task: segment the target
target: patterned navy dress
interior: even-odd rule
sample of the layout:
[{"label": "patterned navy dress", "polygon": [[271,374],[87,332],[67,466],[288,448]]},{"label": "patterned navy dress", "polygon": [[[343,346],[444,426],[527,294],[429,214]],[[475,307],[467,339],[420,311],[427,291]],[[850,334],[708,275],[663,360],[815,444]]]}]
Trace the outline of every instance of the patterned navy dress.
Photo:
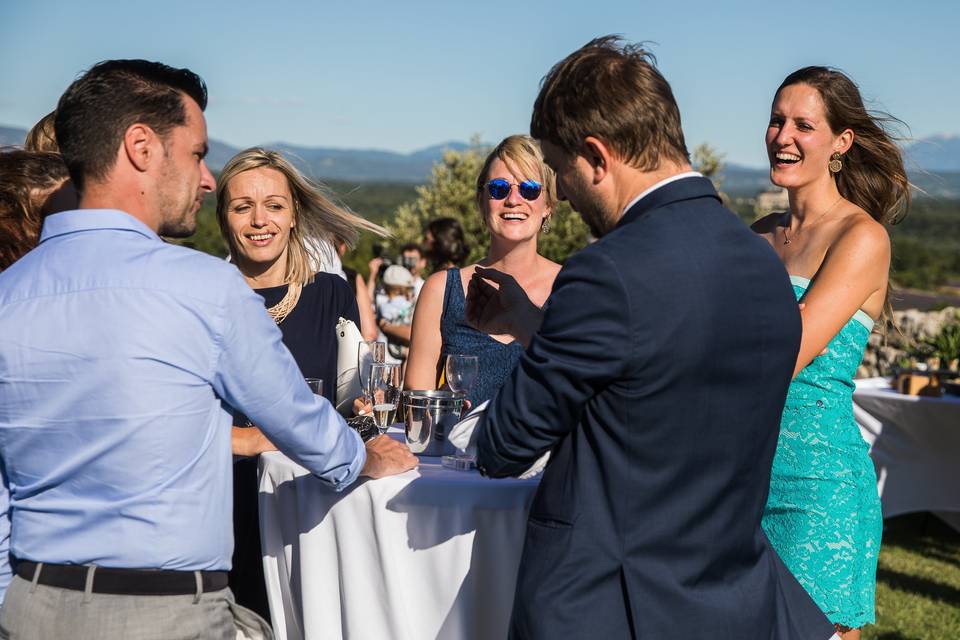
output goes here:
[{"label": "patterned navy dress", "polygon": [[504,344],[468,325],[464,318],[465,297],[458,267],[446,270],[447,275],[440,326],[442,340],[441,355],[441,363],[450,354],[478,355],[478,379],[468,398],[474,406],[492,397],[512,372],[524,350],[521,344],[515,341],[508,344]]}]

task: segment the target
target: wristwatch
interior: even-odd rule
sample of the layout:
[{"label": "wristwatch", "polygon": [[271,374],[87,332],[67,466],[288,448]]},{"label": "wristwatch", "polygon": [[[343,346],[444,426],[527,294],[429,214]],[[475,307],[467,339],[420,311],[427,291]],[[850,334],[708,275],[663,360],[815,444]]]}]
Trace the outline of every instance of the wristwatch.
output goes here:
[{"label": "wristwatch", "polygon": [[379,428],[377,428],[372,416],[354,416],[347,420],[347,425],[357,431],[364,443],[380,435]]}]

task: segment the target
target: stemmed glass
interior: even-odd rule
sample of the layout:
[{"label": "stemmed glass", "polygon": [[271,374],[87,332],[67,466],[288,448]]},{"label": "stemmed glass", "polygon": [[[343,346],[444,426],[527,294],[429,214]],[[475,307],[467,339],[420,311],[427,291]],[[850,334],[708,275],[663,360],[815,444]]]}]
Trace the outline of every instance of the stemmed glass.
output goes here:
[{"label": "stemmed glass", "polygon": [[477,356],[458,354],[451,354],[446,357],[445,366],[445,379],[450,389],[455,392],[460,393],[466,396],[472,389],[476,382],[478,375],[478,360]]},{"label": "stemmed glass", "polygon": [[370,368],[367,392],[373,406],[373,417],[376,425],[381,434],[385,433],[387,429],[394,421],[401,392],[400,363],[373,363]]},{"label": "stemmed glass", "polygon": [[375,363],[385,363],[386,343],[373,340],[361,342],[358,345],[358,351],[357,368],[361,391],[364,398],[365,404],[370,403],[371,398],[368,392],[369,386],[371,366]]}]

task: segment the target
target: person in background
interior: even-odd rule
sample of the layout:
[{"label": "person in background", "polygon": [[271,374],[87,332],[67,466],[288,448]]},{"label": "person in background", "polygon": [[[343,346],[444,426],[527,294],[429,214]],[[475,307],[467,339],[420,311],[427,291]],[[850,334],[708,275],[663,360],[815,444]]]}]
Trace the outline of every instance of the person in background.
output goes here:
[{"label": "person in background", "polygon": [[24,150],[31,151],[59,152],[54,126],[56,113],[55,111],[49,113],[34,125],[28,133],[25,139],[24,146]]},{"label": "person in background", "polygon": [[423,255],[420,245],[415,243],[407,243],[400,249],[400,264],[410,272],[413,277],[414,283],[414,301],[418,297],[423,285],[425,281],[423,277],[426,266],[426,260]]},{"label": "person in background", "polygon": [[[542,306],[547,299],[560,266],[537,253],[538,234],[549,230],[549,222],[556,200],[554,172],[544,163],[539,145],[528,136],[516,135],[504,139],[487,157],[476,179],[475,204],[491,239],[486,256],[480,262],[461,268],[453,265],[428,277],[417,304],[412,331],[413,336],[405,381],[405,388],[423,390],[437,388],[445,357],[450,354],[478,355],[479,372],[477,381],[467,398],[474,406],[490,397],[509,376],[523,351],[523,346],[510,334],[489,334],[475,329],[463,318],[467,285],[475,272],[496,271],[515,281],[535,305]],[[433,221],[428,228],[428,253],[436,264],[455,265],[467,252],[460,225],[450,218]]]},{"label": "person in background", "polygon": [[428,262],[432,272],[445,271],[450,268],[461,267],[469,255],[470,248],[461,225],[455,218],[447,217],[432,220],[428,225],[424,235],[423,250],[423,256]]},{"label": "person in background", "polygon": [[[365,341],[376,340],[378,334],[376,317],[374,307],[368,293],[366,283],[361,275],[351,267],[343,266],[343,270],[347,283],[355,295],[360,321],[359,331]],[[341,241],[337,248],[341,261],[348,249],[346,243]]]},{"label": "person in background", "polygon": [[[387,340],[389,354],[395,361],[403,361],[407,358],[408,333],[397,336],[396,328],[405,327],[409,330],[412,319],[414,307],[414,282],[413,277],[407,269],[399,265],[390,265],[384,272],[382,280],[384,292],[377,301],[377,323]],[[386,328],[394,329],[389,334],[385,332]]]},{"label": "person in background", "polygon": [[76,208],[77,194],[71,182],[67,168],[58,152],[30,151],[13,148],[2,148],[0,152],[0,271],[4,270],[37,245],[43,220],[48,214]]},{"label": "person in background", "polygon": [[[295,359],[302,376],[324,380],[323,396],[334,403],[337,366],[336,324],[341,316],[361,325],[356,299],[345,280],[333,274],[312,271],[311,251],[305,239],[323,237],[340,224],[340,233],[355,232],[353,225],[342,224],[354,215],[338,207],[317,184],[310,182],[279,152],[253,147],[237,154],[223,167],[217,191],[216,216],[234,263],[248,285],[263,299],[267,311],[281,331],[283,342]],[[260,430],[241,419],[233,427],[233,453],[244,457],[234,463],[234,527],[235,545],[230,583],[238,602],[268,619],[269,615],[260,550],[257,477],[257,454],[275,448]]]},{"label": "person in background", "polygon": [[363,475],[379,476],[415,467],[416,459],[400,442],[379,438],[364,444],[326,399],[314,397],[261,301],[233,266],[205,254],[162,241],[161,237],[187,237],[195,231],[202,198],[216,187],[206,164],[205,83],[193,72],[143,60],[112,60],[98,63],[70,85],[57,105],[56,138],[80,198],[77,209],[46,217],[38,246],[0,274],[0,376],[4,381],[4,401],[0,403],[0,465],[10,506],[0,517],[12,521],[10,548],[15,572],[0,612],[0,633],[14,640],[163,638],[169,640],[273,637],[262,618],[235,603],[226,582],[232,556],[230,408],[245,412],[279,449],[339,490]]},{"label": "person in background", "polygon": [[[77,196],[62,158],[57,153],[28,151],[12,148],[0,148],[0,272],[4,271],[37,245],[43,218],[51,214],[76,207]],[[0,517],[0,603],[13,576],[9,561],[9,519]],[[0,491],[0,513],[5,513],[9,507],[8,495]]]},{"label": "person in background", "polygon": [[765,136],[772,183],[788,190],[790,209],[758,220],[752,228],[769,242],[790,275],[796,297],[802,301],[803,338],[780,423],[780,433],[763,520],[764,531],[783,561],[846,640],[858,640],[861,626],[874,622],[877,561],[881,543],[882,519],[875,469],[853,416],[853,380],[875,323],[883,317],[888,299],[891,244],[884,225],[896,219],[909,206],[909,187],[900,149],[883,126],[896,119],[866,111],[857,86],[842,72],[824,67],[805,67],[789,75],[776,91]]}]

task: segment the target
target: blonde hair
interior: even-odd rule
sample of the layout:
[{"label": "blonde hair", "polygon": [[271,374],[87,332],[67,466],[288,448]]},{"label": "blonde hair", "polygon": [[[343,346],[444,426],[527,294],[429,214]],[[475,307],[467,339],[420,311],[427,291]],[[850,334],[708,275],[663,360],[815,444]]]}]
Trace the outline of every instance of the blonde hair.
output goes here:
[{"label": "blonde hair", "polygon": [[43,152],[50,152],[59,153],[59,148],[56,137],[54,126],[56,112],[54,111],[49,113],[36,123],[27,134],[24,144],[24,149],[28,151]]},{"label": "blonde hair", "polygon": [[294,225],[290,232],[285,273],[285,282],[306,284],[312,281],[311,252],[308,246],[310,239],[323,239],[335,249],[341,242],[352,248],[356,245],[360,231],[368,231],[383,237],[390,236],[387,230],[355,214],[345,207],[334,202],[327,188],[321,184],[308,179],[277,151],[254,147],[242,151],[230,159],[222,171],[218,180],[216,214],[221,233],[227,242],[231,253],[236,255],[237,251],[227,227],[227,194],[230,181],[239,174],[254,169],[267,168],[279,171],[285,177],[293,199],[292,206]]},{"label": "blonde hair", "polygon": [[557,202],[555,174],[551,168],[545,163],[541,149],[536,140],[526,135],[513,135],[506,138],[497,145],[487,157],[478,175],[476,185],[476,202],[482,213],[482,203],[485,196],[484,188],[488,178],[490,168],[495,159],[499,159],[507,165],[511,172],[520,172],[522,178],[535,178],[541,183],[546,205],[552,211]]}]

